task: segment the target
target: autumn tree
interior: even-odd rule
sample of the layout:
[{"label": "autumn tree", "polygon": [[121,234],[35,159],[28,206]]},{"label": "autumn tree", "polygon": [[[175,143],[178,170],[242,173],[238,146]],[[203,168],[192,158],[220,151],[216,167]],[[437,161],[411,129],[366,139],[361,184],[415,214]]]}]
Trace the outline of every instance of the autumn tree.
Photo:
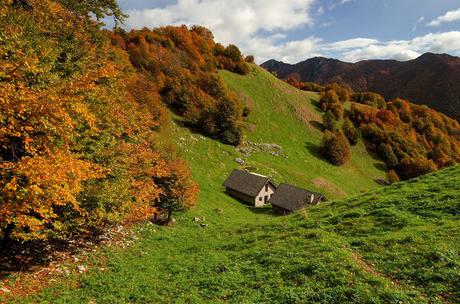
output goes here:
[{"label": "autumn tree", "polygon": [[350,159],[351,152],[350,151],[350,146],[345,136],[341,130],[335,133],[329,132],[331,131],[326,130],[323,136],[323,140],[321,150],[322,154],[333,164],[337,166],[341,166]]},{"label": "autumn tree", "polygon": [[334,90],[330,89],[329,89],[321,96],[320,100],[319,105],[323,112],[331,111],[334,115],[337,120],[342,119],[343,115],[343,108],[340,102],[339,98],[337,94]]},{"label": "autumn tree", "polygon": [[324,91],[324,87],[318,84],[311,82],[303,82],[301,88],[302,90],[307,91],[319,92],[319,93]]},{"label": "autumn tree", "polygon": [[245,61],[248,63],[253,64],[255,63],[255,59],[253,55],[248,55],[245,57]]},{"label": "autumn tree", "polygon": [[[237,145],[241,139],[241,127],[243,119],[243,114],[239,100],[231,94],[217,72],[218,67],[242,74],[248,73],[248,67],[239,49],[234,44],[226,47],[214,42],[212,34],[209,30],[196,26],[189,28],[185,26],[175,27],[169,26],[151,30],[145,29],[137,31],[132,31],[127,35],[125,43],[131,61],[138,70],[145,72],[156,82],[156,87],[163,101],[176,113],[183,117],[185,123],[206,135],[218,139],[227,144]],[[124,46],[116,36],[111,39],[113,46]]]},{"label": "autumn tree", "polygon": [[[396,99],[387,103],[385,110],[382,102],[375,103],[369,102],[365,105],[353,103],[346,116],[352,121],[354,125],[359,126],[360,131],[366,140],[368,149],[379,155],[385,162],[388,168],[393,169],[403,180],[433,171],[446,166],[452,165],[460,161],[458,144],[458,139],[454,130],[460,131],[460,125],[454,120],[425,106],[416,105],[401,99]],[[373,100],[381,100],[379,96]],[[359,101],[372,99],[366,98]]]},{"label": "autumn tree", "polygon": [[[160,152],[155,131],[167,122],[166,111],[161,103],[160,88],[164,80],[162,76],[155,78],[136,70],[126,50],[125,38],[98,30],[98,25],[85,13],[76,13],[77,7],[64,6],[52,0],[27,0],[30,10],[18,5],[0,6],[0,52],[4,54],[0,68],[0,167],[0,236],[19,241],[67,237],[73,234],[94,232],[110,225],[128,220],[141,220],[159,210],[155,205],[161,195],[171,195],[191,206],[196,196],[187,192],[194,187],[185,162],[179,161],[181,168],[174,167],[175,158],[167,157]],[[156,184],[155,180],[173,176],[175,191],[165,184]],[[92,1],[91,5],[108,4],[112,2]],[[118,47],[111,46],[110,41],[118,41]],[[80,5],[90,4],[81,0]]]},{"label": "autumn tree", "polygon": [[186,210],[194,205],[198,191],[198,186],[190,180],[191,173],[185,161],[179,159],[175,159],[168,162],[167,165],[168,173],[164,176],[154,178],[155,183],[163,190],[154,206],[160,209],[160,211],[164,213],[167,223],[169,222],[174,212],[178,212]]},{"label": "autumn tree", "polygon": [[331,84],[327,84],[324,88],[324,91],[328,92],[326,91],[332,90],[337,94],[339,102],[342,103],[344,103],[350,100],[350,96],[352,93],[352,89],[345,85],[341,85],[337,83],[329,83]]},{"label": "autumn tree", "polygon": [[379,109],[386,109],[386,103],[384,98],[379,94],[371,92],[358,92],[351,95],[351,101],[358,103],[364,104]]}]

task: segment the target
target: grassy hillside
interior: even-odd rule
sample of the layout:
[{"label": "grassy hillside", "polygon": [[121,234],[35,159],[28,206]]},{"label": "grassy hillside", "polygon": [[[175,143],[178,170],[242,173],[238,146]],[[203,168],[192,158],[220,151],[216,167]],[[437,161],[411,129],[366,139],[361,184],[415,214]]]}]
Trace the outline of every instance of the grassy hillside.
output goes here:
[{"label": "grassy hillside", "polygon": [[[181,216],[175,228],[144,226],[137,227],[137,235],[141,237],[129,250],[118,248],[108,249],[93,260],[89,272],[80,277],[74,275],[40,294],[17,302],[32,303],[40,302],[67,303],[215,303],[223,302],[242,303],[348,303],[457,303],[460,298],[459,290],[460,242],[459,228],[460,200],[460,167],[456,166],[431,175],[345,200],[327,203],[287,217],[274,217],[267,212],[246,209],[234,201],[234,210],[223,204],[223,210],[199,222],[193,220],[197,210]],[[102,263],[105,270],[101,271],[95,264]],[[233,221],[224,216],[231,212]],[[201,228],[203,221],[209,226]]]},{"label": "grassy hillside", "polygon": [[[369,303],[455,303],[459,298],[459,259],[460,167],[455,167],[415,180],[381,189],[371,180],[384,174],[376,168],[378,162],[370,157],[361,146],[354,148],[352,161],[343,167],[337,168],[318,158],[316,153],[322,134],[309,122],[320,119],[314,105],[318,96],[297,90],[281,82],[258,67],[249,76],[238,76],[223,71],[222,75],[230,87],[240,94],[253,108],[246,130],[247,140],[252,143],[239,150],[193,133],[182,127],[178,118],[174,127],[163,132],[162,136],[176,139],[179,147],[190,164],[195,178],[200,183],[201,191],[198,207],[178,216],[176,225],[170,228],[151,225],[140,225],[135,228],[138,239],[127,249],[114,247],[108,248],[85,261],[89,271],[81,275],[75,273],[59,279],[57,284],[25,299],[14,299],[13,303],[259,303],[344,303],[348,302]],[[249,168],[272,176],[277,182],[286,181],[324,192],[334,199],[348,194],[347,200],[337,200],[285,217],[274,216],[269,208],[258,209],[243,205],[225,194],[221,185],[227,173],[237,166],[235,158],[244,158]],[[358,195],[364,189],[370,189],[369,193]],[[282,151],[270,144],[281,145]]]},{"label": "grassy hillside", "polygon": [[369,156],[362,145],[353,148],[351,162],[340,168],[330,164],[318,155],[318,149],[321,142],[322,134],[317,127],[322,120],[320,111],[315,106],[319,98],[318,94],[300,91],[280,81],[270,73],[258,67],[254,67],[254,71],[246,77],[225,71],[220,72],[229,87],[239,94],[253,110],[250,116],[246,134],[248,141],[259,143],[274,143],[280,145],[283,149],[285,157],[272,157],[265,155],[256,155],[250,159],[249,165],[273,175],[276,181],[284,180],[324,192],[333,198],[345,193],[353,194],[363,190],[375,188],[374,178],[384,176],[383,172],[378,170],[380,162]]}]

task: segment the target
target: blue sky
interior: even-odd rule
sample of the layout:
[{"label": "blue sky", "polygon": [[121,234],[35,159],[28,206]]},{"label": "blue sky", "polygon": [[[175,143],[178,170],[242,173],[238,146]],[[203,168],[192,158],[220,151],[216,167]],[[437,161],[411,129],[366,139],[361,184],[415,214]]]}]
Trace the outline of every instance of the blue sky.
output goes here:
[{"label": "blue sky", "polygon": [[351,62],[368,59],[386,59],[407,60],[415,58],[425,52],[446,53],[460,56],[460,0],[454,0],[279,0],[275,1],[261,0],[119,0],[120,5],[129,15],[125,25],[127,29],[147,27],[154,27],[171,24],[199,24],[207,27],[213,31],[216,40],[224,44],[233,43],[239,46],[245,54],[254,54],[258,63],[272,58],[292,63],[304,60],[314,56],[332,57]]}]

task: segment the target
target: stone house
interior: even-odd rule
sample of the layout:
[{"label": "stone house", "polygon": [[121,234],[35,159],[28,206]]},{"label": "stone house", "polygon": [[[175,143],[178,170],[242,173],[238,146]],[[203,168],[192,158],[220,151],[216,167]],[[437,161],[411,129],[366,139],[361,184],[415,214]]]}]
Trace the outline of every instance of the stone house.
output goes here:
[{"label": "stone house", "polygon": [[269,201],[272,205],[273,209],[281,213],[286,213],[302,209],[310,205],[318,205],[321,201],[325,201],[326,197],[320,193],[313,192],[302,188],[300,188],[289,184],[281,183]]},{"label": "stone house", "polygon": [[258,207],[266,205],[269,201],[276,189],[276,185],[267,177],[262,175],[243,170],[234,169],[223,184],[226,189],[226,192],[232,196],[253,206]]}]

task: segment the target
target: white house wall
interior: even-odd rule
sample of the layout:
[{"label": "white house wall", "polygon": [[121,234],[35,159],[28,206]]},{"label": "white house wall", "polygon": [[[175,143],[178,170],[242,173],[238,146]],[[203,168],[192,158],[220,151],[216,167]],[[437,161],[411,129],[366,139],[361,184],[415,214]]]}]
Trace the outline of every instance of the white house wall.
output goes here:
[{"label": "white house wall", "polygon": [[[268,201],[275,191],[276,189],[271,183],[267,183],[268,187],[267,191],[265,186],[264,186],[256,197],[255,200],[255,207],[258,207],[263,206],[268,203]],[[265,201],[265,197],[267,197],[266,199]]]}]

